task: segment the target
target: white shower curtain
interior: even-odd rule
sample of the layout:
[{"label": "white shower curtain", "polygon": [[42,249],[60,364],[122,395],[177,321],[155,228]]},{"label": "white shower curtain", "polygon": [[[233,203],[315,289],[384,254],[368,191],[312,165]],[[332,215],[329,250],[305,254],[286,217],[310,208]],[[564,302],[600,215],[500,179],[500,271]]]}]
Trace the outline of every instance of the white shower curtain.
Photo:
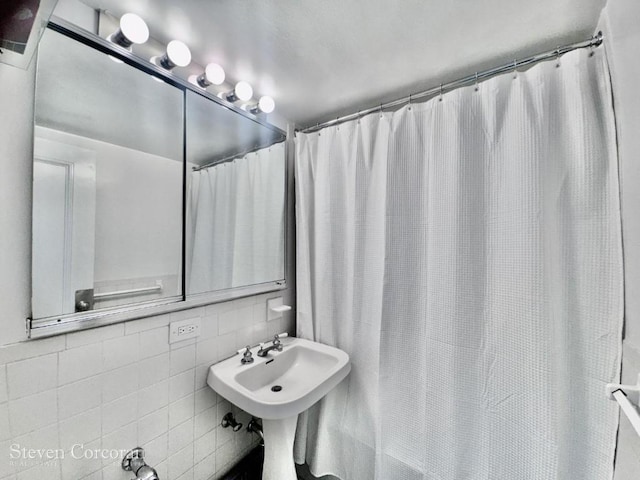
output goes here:
[{"label": "white shower curtain", "polygon": [[284,278],[284,237],[285,167],[284,142],[251,153],[235,160],[193,172],[190,184],[189,211],[189,259],[188,293],[193,294],[267,282]]},{"label": "white shower curtain", "polygon": [[621,236],[614,120],[604,49],[573,51],[556,61],[539,64],[524,72],[492,78],[476,87],[462,88],[421,104],[296,136],[298,335],[340,347],[351,355],[352,373],[342,384],[300,419],[296,444],[296,462],[308,462],[314,475],[332,474],[344,480],[604,480],[612,477],[617,420],[617,407],[605,397],[605,384],[619,377],[623,309]]}]

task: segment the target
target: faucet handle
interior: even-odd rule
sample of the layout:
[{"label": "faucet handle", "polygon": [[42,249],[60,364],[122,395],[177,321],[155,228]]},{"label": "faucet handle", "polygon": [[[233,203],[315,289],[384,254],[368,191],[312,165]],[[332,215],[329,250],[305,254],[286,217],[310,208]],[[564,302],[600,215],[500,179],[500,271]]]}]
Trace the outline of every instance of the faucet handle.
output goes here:
[{"label": "faucet handle", "polygon": [[244,364],[252,363],[254,360],[251,350],[250,351],[251,346],[247,345],[243,355],[243,358],[241,359],[241,363]]},{"label": "faucet handle", "polygon": [[273,344],[276,345],[280,344],[281,343],[280,339],[288,337],[288,333],[286,332],[283,333],[274,335]]}]

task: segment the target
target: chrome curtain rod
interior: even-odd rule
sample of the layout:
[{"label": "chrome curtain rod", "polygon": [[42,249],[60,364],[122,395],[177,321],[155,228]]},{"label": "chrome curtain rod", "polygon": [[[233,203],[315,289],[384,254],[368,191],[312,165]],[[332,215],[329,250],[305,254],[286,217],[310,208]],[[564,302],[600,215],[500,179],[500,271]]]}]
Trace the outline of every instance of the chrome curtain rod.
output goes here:
[{"label": "chrome curtain rod", "polygon": [[201,166],[193,167],[191,171],[195,172],[215,166],[224,163],[230,162],[236,159],[241,158],[249,154],[265,148],[268,148],[282,142],[276,142],[272,144],[267,146],[257,146],[239,153],[234,154],[212,162],[206,164]]},{"label": "chrome curtain rod", "polygon": [[463,86],[467,86],[500,74],[514,71],[519,68],[527,66],[543,61],[559,57],[564,54],[580,48],[594,48],[600,46],[603,41],[603,35],[601,31],[588,40],[558,47],[554,50],[537,54],[522,60],[515,60],[511,63],[473,74],[463,78],[420,92],[386,103],[337,118],[323,123],[297,130],[303,133],[311,133],[327,127],[339,124],[362,117],[371,113],[401,106],[410,103],[415,100],[442,94]]}]

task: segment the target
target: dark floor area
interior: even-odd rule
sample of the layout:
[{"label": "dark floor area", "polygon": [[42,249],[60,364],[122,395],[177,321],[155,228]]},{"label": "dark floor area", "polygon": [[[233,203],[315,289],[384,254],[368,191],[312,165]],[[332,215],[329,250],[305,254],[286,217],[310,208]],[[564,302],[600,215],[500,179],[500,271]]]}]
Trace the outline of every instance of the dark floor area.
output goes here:
[{"label": "dark floor area", "polygon": [[[262,474],[262,468],[264,456],[264,450],[262,446],[258,446],[247,455],[231,470],[224,476],[222,480],[261,480]],[[335,477],[324,477],[317,479],[310,473],[307,465],[296,466],[297,474],[299,480],[330,480]]]}]

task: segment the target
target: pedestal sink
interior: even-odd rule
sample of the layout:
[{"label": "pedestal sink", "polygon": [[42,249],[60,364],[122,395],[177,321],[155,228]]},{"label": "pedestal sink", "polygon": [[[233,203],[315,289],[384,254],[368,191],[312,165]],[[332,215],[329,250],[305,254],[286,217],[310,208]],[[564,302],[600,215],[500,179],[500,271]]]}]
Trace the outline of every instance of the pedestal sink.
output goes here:
[{"label": "pedestal sink", "polygon": [[283,351],[270,351],[266,357],[257,357],[258,346],[252,351],[254,362],[245,364],[241,363],[242,354],[229,358],[210,367],[207,380],[208,385],[219,394],[251,415],[262,418],[265,449],[263,480],[297,480],[293,458],[293,445],[298,415],[323,397],[349,374],[351,367],[348,355],[339,349],[319,343],[297,338],[282,339]]}]

